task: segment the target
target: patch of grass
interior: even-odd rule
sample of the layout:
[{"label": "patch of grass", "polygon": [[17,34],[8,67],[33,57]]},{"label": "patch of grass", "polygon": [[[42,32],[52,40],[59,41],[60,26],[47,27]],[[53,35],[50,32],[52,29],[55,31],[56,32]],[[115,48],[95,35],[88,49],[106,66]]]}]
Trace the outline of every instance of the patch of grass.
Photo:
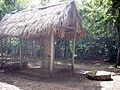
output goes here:
[{"label": "patch of grass", "polygon": [[117,66],[118,69],[120,69],[120,66]]}]

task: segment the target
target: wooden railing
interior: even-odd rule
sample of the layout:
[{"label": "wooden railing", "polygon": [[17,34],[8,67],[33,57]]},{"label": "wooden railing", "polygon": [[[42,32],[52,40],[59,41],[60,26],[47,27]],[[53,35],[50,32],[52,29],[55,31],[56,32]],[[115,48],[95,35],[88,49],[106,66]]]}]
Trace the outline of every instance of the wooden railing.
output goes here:
[{"label": "wooden railing", "polygon": [[71,60],[55,60],[54,63],[54,68],[58,68],[63,69],[63,68],[70,69],[72,67]]}]

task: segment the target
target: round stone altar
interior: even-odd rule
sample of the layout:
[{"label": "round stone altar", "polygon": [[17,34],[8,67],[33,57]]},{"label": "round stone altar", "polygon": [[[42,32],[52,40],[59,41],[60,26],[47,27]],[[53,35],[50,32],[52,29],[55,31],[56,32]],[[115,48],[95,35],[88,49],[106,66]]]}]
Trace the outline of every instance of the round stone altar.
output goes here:
[{"label": "round stone altar", "polygon": [[111,73],[106,71],[91,71],[87,73],[86,72],[86,76],[88,79],[95,80],[103,81],[106,80],[112,80],[111,77]]}]

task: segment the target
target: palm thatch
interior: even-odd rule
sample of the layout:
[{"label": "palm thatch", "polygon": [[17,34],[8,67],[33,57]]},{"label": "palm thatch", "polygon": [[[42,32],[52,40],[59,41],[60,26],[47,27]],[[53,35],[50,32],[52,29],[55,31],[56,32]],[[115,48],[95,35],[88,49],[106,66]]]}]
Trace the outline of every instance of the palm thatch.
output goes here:
[{"label": "palm thatch", "polygon": [[69,39],[73,37],[75,32],[76,32],[77,38],[80,38],[85,36],[85,32],[82,27],[81,21],[79,17],[79,15],[74,2],[68,2],[60,4],[59,4],[36,9],[26,10],[15,12],[5,15],[3,19],[1,20],[0,25],[0,36],[3,37],[5,36],[10,37],[28,38],[33,38],[37,37],[38,38],[42,36],[49,35],[51,34],[51,31],[54,31],[55,35],[60,38],[67,38]]}]

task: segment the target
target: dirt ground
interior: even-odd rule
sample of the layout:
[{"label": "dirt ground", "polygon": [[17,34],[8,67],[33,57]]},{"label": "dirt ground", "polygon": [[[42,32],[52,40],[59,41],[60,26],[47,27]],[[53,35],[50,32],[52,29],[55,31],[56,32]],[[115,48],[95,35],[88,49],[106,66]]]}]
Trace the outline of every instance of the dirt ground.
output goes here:
[{"label": "dirt ground", "polygon": [[[65,71],[60,73],[54,77],[48,78],[32,77],[18,74],[14,74],[8,73],[6,74],[0,73],[0,90],[120,90],[120,69],[112,68],[113,64],[109,64],[101,61],[96,61],[91,60],[87,61],[76,61],[75,67],[75,71]],[[91,71],[92,70],[99,70],[111,72],[113,80],[109,81],[100,81],[90,80],[86,78],[85,74],[87,71]]]}]

